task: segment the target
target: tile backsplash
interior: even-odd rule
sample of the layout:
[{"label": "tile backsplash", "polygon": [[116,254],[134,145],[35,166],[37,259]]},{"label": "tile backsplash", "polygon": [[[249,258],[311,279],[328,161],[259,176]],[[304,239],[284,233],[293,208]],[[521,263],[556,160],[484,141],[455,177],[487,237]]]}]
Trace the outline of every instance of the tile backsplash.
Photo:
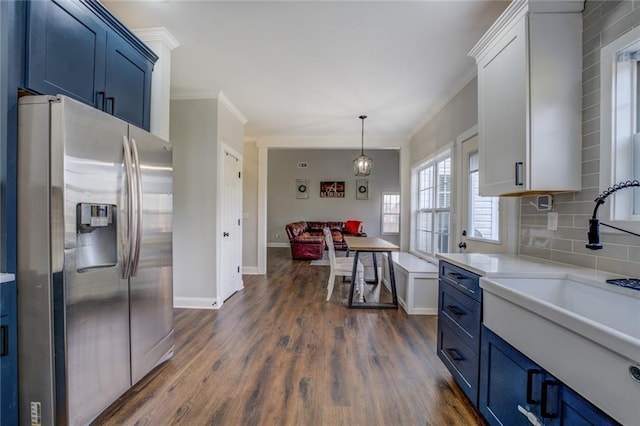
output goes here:
[{"label": "tile backsplash", "polygon": [[624,234],[601,233],[602,250],[594,251],[586,249],[588,221],[595,206],[594,200],[599,192],[600,106],[600,48],[612,40],[640,24],[640,1],[586,1],[583,13],[583,49],[582,170],[582,191],[576,193],[554,194],[553,211],[558,212],[558,227],[556,231],[547,231],[547,212],[539,212],[535,207],[535,197],[522,197],[520,219],[520,254],[616,273],[627,276],[640,277],[640,237]]}]

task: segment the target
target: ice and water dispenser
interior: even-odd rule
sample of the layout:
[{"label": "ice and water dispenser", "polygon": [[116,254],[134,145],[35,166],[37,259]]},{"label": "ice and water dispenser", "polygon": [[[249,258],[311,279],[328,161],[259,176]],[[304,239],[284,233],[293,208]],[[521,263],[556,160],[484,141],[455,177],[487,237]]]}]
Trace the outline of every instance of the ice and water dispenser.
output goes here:
[{"label": "ice and water dispenser", "polygon": [[78,272],[84,272],[96,268],[111,267],[117,265],[117,232],[116,228],[117,216],[117,206],[108,204],[97,204],[81,203],[77,205],[76,260],[76,268]]}]

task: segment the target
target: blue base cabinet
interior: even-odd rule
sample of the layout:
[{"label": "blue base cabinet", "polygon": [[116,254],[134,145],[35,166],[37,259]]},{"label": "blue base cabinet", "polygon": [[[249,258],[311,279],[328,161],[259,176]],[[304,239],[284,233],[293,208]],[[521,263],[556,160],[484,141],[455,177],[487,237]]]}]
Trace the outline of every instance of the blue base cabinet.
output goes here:
[{"label": "blue base cabinet", "polygon": [[127,30],[96,0],[41,0],[28,2],[27,19],[27,47],[26,88],[35,93],[52,95],[63,94],[95,107],[144,129],[148,130],[150,126],[151,75],[157,56]]},{"label": "blue base cabinet", "polygon": [[532,424],[536,425],[593,426],[615,425],[619,424],[547,372],[534,362],[518,351],[483,325],[481,341],[479,408],[480,412],[490,425],[523,425]]},{"label": "blue base cabinet", "polygon": [[437,354],[451,373],[457,383],[475,407],[478,402],[479,364],[481,311],[481,292],[479,286],[479,276],[449,263],[440,260],[439,268],[438,337]]},{"label": "blue base cabinet", "polygon": [[17,338],[16,315],[16,288],[15,281],[0,283],[0,401],[0,423],[4,426],[8,426],[17,425],[18,382],[17,377]]}]

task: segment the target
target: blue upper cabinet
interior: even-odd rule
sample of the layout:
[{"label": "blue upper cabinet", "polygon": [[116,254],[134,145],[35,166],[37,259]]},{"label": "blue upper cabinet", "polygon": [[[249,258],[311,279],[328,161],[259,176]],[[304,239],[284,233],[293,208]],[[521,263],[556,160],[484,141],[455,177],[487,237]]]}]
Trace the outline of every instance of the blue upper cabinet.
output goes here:
[{"label": "blue upper cabinet", "polygon": [[107,39],[105,96],[105,111],[140,127],[149,129],[149,122],[151,77],[150,63],[138,54],[127,41],[114,32],[110,32]]},{"label": "blue upper cabinet", "polygon": [[98,2],[93,0],[47,0],[29,2],[27,14],[27,48],[26,89],[39,94],[64,94],[116,116],[145,129],[149,130],[151,83],[151,75],[157,56],[142,43]]}]

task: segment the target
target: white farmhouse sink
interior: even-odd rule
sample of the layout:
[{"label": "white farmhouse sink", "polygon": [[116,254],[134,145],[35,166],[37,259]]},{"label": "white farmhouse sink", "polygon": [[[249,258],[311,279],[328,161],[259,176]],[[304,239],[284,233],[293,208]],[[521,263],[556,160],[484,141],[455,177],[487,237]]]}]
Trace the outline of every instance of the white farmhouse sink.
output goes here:
[{"label": "white farmhouse sink", "polygon": [[485,325],[544,368],[614,418],[624,424],[637,424],[640,418],[640,382],[633,379],[629,373],[629,366],[640,366],[640,291],[624,288],[571,275],[553,278],[481,278],[480,284],[483,289],[483,321]]}]

